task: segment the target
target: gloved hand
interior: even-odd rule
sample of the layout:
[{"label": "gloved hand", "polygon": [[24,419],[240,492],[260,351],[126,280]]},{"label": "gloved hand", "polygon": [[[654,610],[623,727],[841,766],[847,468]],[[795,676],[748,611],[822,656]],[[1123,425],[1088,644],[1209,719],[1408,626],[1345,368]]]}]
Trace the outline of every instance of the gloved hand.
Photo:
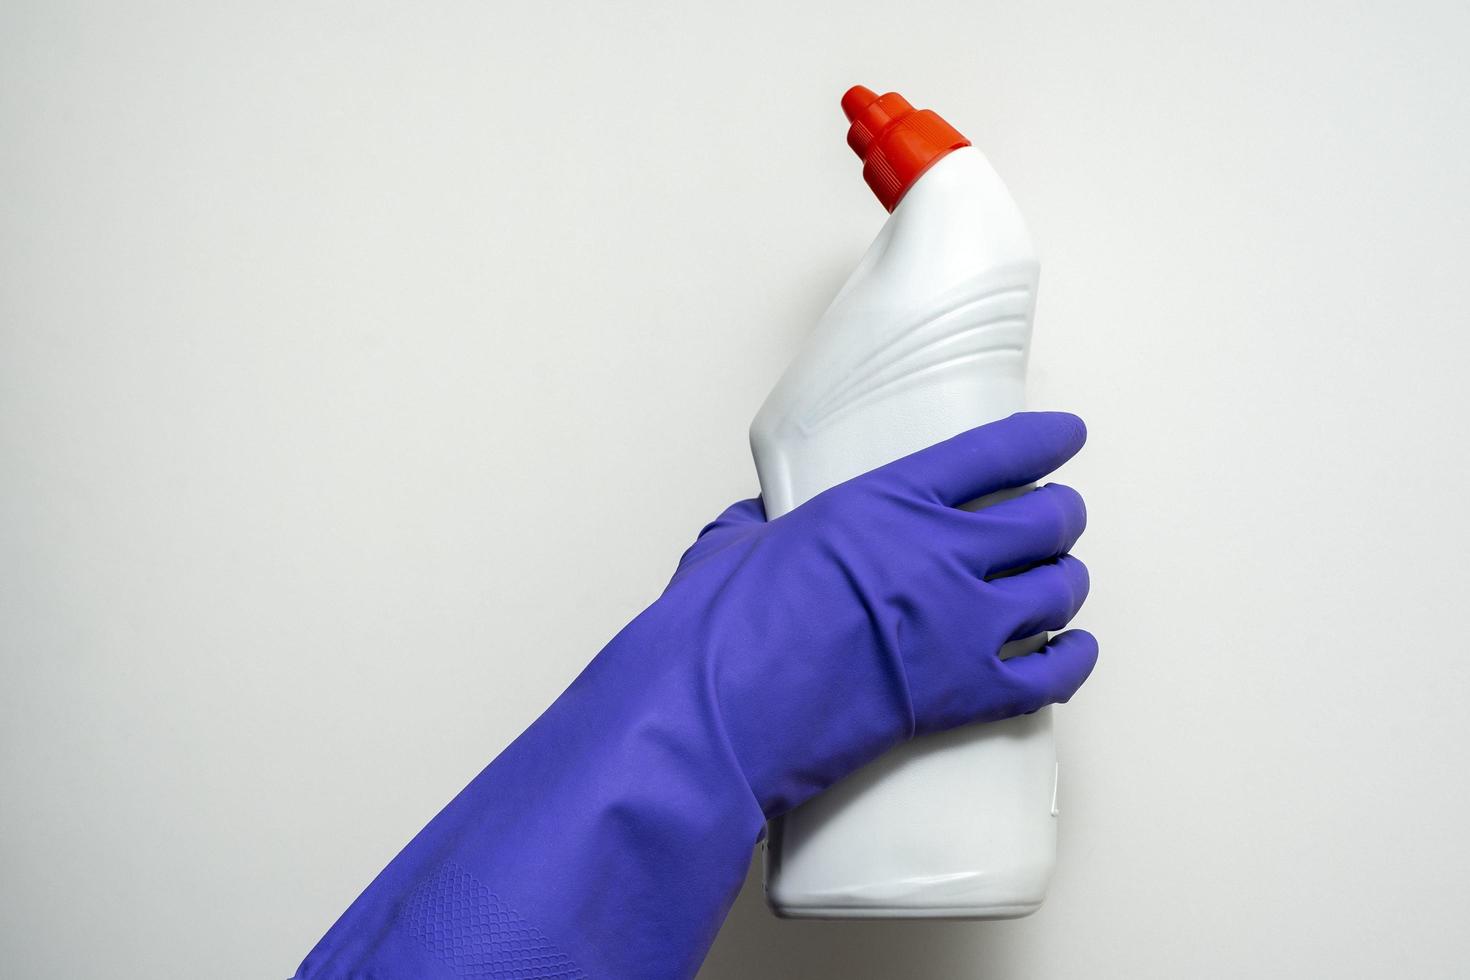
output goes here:
[{"label": "gloved hand", "polygon": [[1094,667],[1096,642],[1082,630],[1059,634],[1039,653],[1002,661],[996,654],[1006,641],[1066,626],[1088,593],[1087,570],[1067,554],[1086,524],[1082,500],[1071,489],[1051,484],[972,513],[956,505],[1038,480],[1072,456],[1086,440],[1081,420],[1062,413],[1032,413],[979,427],[836,487],[768,523],[757,500],[738,502],[702,531],[661,597],[614,638],[552,706],[439,814],[363,893],[301,965],[297,978],[621,978],[647,980],[693,976],[733,900],[766,820],[795,806],[912,735],[1025,713],[1070,697]]}]

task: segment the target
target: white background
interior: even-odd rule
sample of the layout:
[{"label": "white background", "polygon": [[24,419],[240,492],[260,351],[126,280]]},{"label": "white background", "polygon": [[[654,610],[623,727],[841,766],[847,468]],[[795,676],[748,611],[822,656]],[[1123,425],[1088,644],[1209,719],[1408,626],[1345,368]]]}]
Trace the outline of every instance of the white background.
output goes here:
[{"label": "white background", "polygon": [[1098,673],[1060,719],[1062,864],[1044,910],[1011,924],[800,924],[774,921],[747,886],[702,978],[1451,977],[1470,960],[1466,657],[1466,311],[1470,306],[1470,9],[1462,3],[932,4],[89,3],[6,0],[0,24],[0,974],[18,980],[284,977],[365,883],[466,780],[538,714],[623,622],[654,597],[700,524],[755,486],[744,431],[761,398],[884,217],[845,144],[837,97],[856,81],[937,109],[988,153],[1029,217],[1044,260],[1032,404],[1083,413],[1093,439],[1060,477],[1085,491],[1093,523],[1078,552],[1093,568],[1094,597],[1080,619],[1103,643]]}]

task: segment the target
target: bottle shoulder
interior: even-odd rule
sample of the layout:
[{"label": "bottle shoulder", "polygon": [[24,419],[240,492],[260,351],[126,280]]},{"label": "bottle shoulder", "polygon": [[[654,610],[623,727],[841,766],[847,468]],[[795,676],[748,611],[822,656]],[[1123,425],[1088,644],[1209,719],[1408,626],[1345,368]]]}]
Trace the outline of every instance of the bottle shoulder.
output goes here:
[{"label": "bottle shoulder", "polygon": [[1036,262],[1035,248],[1023,217],[1007,187],[981,151],[971,146],[952,151],[928,170],[903,199],[880,231],[881,249],[877,250],[875,266],[902,267],[912,256],[937,265],[936,275],[955,269],[966,279],[977,270]]},{"label": "bottle shoulder", "polygon": [[778,383],[754,422],[753,437],[794,427],[809,432],[863,404],[903,389],[916,377],[932,377],[955,369],[980,370],[994,364],[1023,363],[1029,340],[1039,267],[1026,225],[1003,183],[980,151],[968,146],[950,153],[924,174],[899,204]]}]

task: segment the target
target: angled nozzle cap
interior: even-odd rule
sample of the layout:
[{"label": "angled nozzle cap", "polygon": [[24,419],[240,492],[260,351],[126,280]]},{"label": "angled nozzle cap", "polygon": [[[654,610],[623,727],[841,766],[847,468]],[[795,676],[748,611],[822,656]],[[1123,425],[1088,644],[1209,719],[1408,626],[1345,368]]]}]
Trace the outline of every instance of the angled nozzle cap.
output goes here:
[{"label": "angled nozzle cap", "polygon": [[851,124],[847,136],[848,144],[864,162],[863,177],[885,208],[892,212],[909,188],[927,169],[950,151],[971,144],[967,139],[931,110],[916,110],[900,94],[890,93],[880,96],[864,86],[853,86],[841,99],[842,110]]}]

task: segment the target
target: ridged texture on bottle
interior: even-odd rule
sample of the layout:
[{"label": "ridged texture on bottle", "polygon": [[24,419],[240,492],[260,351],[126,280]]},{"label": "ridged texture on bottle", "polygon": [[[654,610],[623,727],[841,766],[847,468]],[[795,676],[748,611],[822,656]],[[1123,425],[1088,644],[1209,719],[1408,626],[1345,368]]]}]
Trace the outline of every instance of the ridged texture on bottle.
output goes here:
[{"label": "ridged texture on bottle", "polygon": [[846,412],[898,388],[980,358],[998,356],[1025,358],[1033,293],[1025,282],[988,283],[983,276],[973,284],[966,284],[932,308],[918,313],[904,328],[854,362],[843,376],[835,378],[806,401],[796,420],[801,432],[809,435]]}]

